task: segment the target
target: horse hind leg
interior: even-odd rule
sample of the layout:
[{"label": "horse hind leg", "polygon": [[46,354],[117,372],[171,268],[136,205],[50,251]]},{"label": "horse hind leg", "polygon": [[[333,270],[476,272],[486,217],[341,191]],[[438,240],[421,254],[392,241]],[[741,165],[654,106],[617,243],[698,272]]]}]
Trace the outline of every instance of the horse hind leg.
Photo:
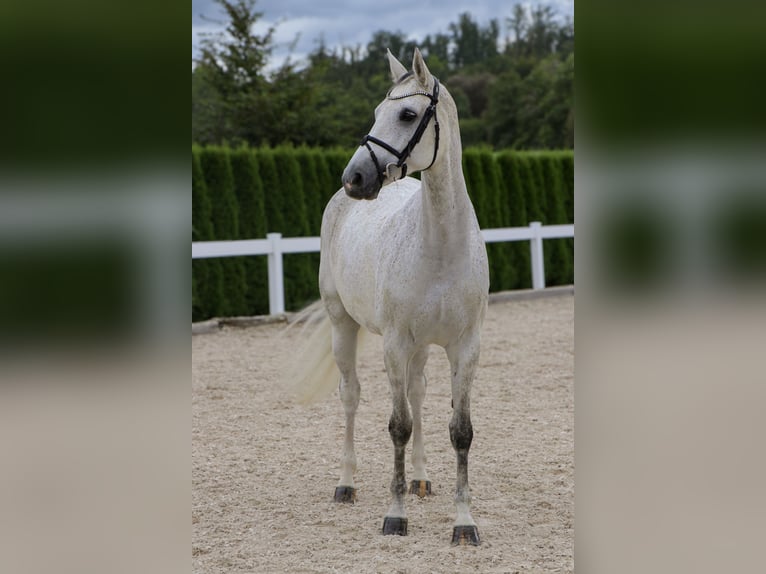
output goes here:
[{"label": "horse hind leg", "polygon": [[413,443],[412,455],[413,475],[410,485],[410,494],[416,494],[422,498],[431,494],[431,484],[426,471],[426,465],[427,459],[425,454],[422,425],[422,406],[426,395],[427,381],[423,372],[428,355],[428,348],[426,347],[415,354],[410,363],[408,374],[407,396],[412,410],[413,429],[412,433]]},{"label": "horse hind leg", "polygon": [[342,315],[337,313],[333,319],[333,351],[337,365],[341,374],[339,392],[345,415],[345,427],[343,449],[341,459],[340,478],[334,494],[334,502],[349,503],[354,503],[356,499],[356,490],[353,477],[357,467],[354,443],[354,435],[355,419],[360,397],[360,387],[357,376],[356,367],[357,334],[360,326],[343,311]]},{"label": "horse hind leg", "polygon": [[471,494],[468,482],[468,453],[472,442],[473,432],[470,415],[470,397],[471,387],[479,356],[479,342],[476,336],[447,349],[452,375],[453,414],[449,424],[450,436],[457,460],[457,475],[455,501],[457,514],[453,530],[452,545],[468,544],[480,545],[478,529],[470,513]]}]

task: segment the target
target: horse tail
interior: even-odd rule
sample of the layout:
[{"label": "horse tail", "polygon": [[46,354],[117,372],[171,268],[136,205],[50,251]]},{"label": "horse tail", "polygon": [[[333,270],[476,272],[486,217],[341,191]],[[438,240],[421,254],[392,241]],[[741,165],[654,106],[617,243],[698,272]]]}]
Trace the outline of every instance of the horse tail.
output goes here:
[{"label": "horse tail", "polygon": [[[292,354],[291,366],[286,369],[284,385],[301,404],[315,403],[327,397],[340,385],[340,373],[336,364],[332,348],[332,326],[322,301],[318,300],[296,314],[282,335],[286,334],[294,325],[303,324],[298,337],[301,342],[296,353]],[[361,350],[369,339],[370,332],[360,326],[357,336],[357,350]]]},{"label": "horse tail", "polygon": [[299,342],[296,352],[290,352],[290,366],[285,369],[284,374],[283,385],[298,402],[305,404],[316,402],[329,395],[339,384],[340,377],[332,351],[332,336],[331,323],[321,300],[318,300],[296,314],[280,336],[284,336],[296,325],[302,325],[298,336]]}]

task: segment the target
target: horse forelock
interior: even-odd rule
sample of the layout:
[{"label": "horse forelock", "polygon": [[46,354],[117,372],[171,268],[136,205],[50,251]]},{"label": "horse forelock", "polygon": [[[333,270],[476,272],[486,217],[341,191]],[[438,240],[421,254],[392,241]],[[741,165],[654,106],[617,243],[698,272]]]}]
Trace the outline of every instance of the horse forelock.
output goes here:
[{"label": "horse forelock", "polygon": [[411,71],[409,71],[399,77],[394,84],[396,86],[403,83],[409,78],[413,76],[415,74]]},{"label": "horse forelock", "polygon": [[389,91],[387,95],[387,99],[397,99],[411,95],[421,95],[430,96],[434,85],[434,78],[432,76],[428,86],[422,86],[417,79],[411,70],[401,76],[394,84]]}]

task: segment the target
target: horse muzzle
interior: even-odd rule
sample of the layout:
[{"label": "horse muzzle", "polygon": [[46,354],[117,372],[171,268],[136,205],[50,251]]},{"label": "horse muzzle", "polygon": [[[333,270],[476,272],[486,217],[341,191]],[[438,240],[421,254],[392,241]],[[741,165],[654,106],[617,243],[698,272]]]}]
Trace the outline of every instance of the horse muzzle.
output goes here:
[{"label": "horse muzzle", "polygon": [[353,199],[358,199],[373,200],[378,196],[381,186],[378,175],[374,169],[370,170],[360,166],[355,166],[354,162],[350,162],[343,173],[342,180],[343,188],[346,194]]}]

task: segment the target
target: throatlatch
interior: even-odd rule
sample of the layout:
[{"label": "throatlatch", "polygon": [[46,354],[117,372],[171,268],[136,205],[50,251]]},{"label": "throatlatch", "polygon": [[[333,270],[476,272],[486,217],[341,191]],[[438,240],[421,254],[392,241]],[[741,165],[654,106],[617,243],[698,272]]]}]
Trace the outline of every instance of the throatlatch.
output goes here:
[{"label": "throatlatch", "polygon": [[[403,150],[399,151],[387,143],[375,137],[368,134],[361,139],[360,146],[366,147],[376,167],[379,180],[382,186],[386,176],[386,170],[382,168],[371,146],[370,142],[383,148],[395,156],[398,160],[396,167],[401,169],[401,179],[407,175],[407,166],[405,162],[421,139],[432,117],[434,118],[435,140],[433,158],[426,170],[432,166],[436,158],[439,146],[439,125],[436,110],[439,94],[439,80],[433,76],[434,83],[433,92],[417,91],[394,97],[390,96],[391,90],[386,98],[390,100],[397,100],[419,95],[427,96],[432,103],[427,107],[415,132]],[[402,78],[408,77],[412,72]]]}]

